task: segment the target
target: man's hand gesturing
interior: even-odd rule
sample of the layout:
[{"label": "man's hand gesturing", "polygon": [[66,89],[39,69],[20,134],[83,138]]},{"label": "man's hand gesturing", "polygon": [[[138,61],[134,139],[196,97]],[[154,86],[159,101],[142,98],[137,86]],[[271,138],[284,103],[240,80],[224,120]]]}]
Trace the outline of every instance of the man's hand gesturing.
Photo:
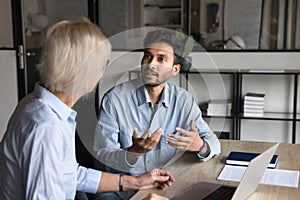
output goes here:
[{"label": "man's hand gesturing", "polygon": [[146,129],[148,130],[140,137],[139,136],[137,128],[134,128],[134,130],[132,138],[133,143],[131,147],[127,148],[129,152],[141,154],[145,154],[152,150],[158,143],[161,137],[162,133],[162,129],[160,128],[157,129],[152,135],[153,136],[148,137],[150,133],[150,129]]}]

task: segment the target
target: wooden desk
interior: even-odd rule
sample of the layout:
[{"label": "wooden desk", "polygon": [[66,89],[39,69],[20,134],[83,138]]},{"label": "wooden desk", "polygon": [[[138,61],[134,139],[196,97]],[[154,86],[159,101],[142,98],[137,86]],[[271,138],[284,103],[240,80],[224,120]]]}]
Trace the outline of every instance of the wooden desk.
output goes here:
[{"label": "wooden desk", "polygon": [[[131,200],[139,200],[144,198],[148,193],[153,192],[166,197],[171,198],[195,183],[202,181],[214,182],[233,186],[237,186],[239,182],[225,181],[218,181],[216,178],[223,168],[225,163],[225,160],[230,151],[241,151],[261,153],[276,143],[262,142],[254,142],[234,140],[221,140],[222,154],[206,162],[199,162],[197,156],[191,153],[186,153],[178,160],[166,168],[172,173],[176,180],[171,187],[164,190],[153,189],[149,190],[139,191]],[[268,199],[277,200],[296,200],[300,199],[300,187],[296,188],[273,186],[260,184],[256,192],[249,197],[250,200]],[[276,152],[279,155],[279,159],[277,169],[295,170],[300,171],[300,144],[283,144],[282,142]]]}]

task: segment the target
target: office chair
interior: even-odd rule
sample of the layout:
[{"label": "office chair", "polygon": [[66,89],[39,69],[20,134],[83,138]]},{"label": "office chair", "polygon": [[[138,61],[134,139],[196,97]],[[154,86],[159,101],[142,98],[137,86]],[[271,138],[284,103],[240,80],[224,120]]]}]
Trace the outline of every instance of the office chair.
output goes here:
[{"label": "office chair", "polygon": [[[95,166],[96,164],[101,165],[101,164],[89,151],[84,144],[80,138],[78,131],[76,129],[75,136],[75,148],[77,163],[84,167],[91,168],[95,168]],[[95,94],[95,112],[98,120],[99,112],[99,97],[98,86],[97,86]],[[85,192],[83,192],[77,191],[76,193],[75,200],[88,200],[88,198]]]}]

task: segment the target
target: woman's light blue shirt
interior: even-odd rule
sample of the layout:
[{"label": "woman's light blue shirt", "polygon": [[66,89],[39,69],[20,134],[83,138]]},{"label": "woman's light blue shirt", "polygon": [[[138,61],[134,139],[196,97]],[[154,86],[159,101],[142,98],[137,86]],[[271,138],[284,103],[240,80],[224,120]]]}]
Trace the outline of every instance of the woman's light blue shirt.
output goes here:
[{"label": "woman's light blue shirt", "polygon": [[85,168],[78,165],[75,156],[75,133],[76,121],[75,123],[76,112],[70,108],[46,89],[36,84],[34,91],[22,100],[18,105],[9,121],[4,137],[0,144],[0,199],[3,200],[9,199],[20,200],[26,199],[30,200],[37,199],[74,199],[76,190],[84,191],[92,193],[96,193],[101,176],[101,172]]}]

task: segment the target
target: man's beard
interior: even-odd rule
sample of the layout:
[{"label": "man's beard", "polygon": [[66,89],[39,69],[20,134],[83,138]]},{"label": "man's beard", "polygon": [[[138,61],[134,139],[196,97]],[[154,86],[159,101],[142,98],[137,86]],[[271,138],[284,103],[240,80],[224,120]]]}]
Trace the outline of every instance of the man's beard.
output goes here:
[{"label": "man's beard", "polygon": [[156,87],[162,84],[163,83],[146,83],[145,86],[154,88],[155,87]]},{"label": "man's beard", "polygon": [[[151,83],[147,82],[147,78],[144,77],[144,74],[142,74],[142,79],[145,86],[155,88],[153,87],[157,87],[167,82],[171,76],[170,73],[168,77],[164,77],[163,80],[157,80],[157,82]],[[153,75],[158,77],[158,73],[155,72],[150,69],[149,69],[144,72],[144,73],[148,72],[153,73]]]}]

